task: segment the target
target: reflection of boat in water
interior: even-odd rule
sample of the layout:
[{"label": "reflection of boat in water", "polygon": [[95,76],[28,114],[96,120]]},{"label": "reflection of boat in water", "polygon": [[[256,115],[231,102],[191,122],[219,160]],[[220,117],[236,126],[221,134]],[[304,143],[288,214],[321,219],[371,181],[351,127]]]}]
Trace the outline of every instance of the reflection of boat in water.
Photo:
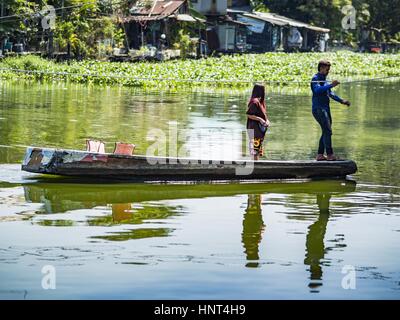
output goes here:
[{"label": "reflection of boat in water", "polygon": [[94,179],[106,178],[111,179],[136,180],[156,180],[160,181],[179,180],[226,180],[249,179],[296,179],[319,178],[343,178],[357,171],[356,163],[350,160],[332,161],[316,161],[312,160],[298,161],[276,161],[262,160],[258,161],[246,160],[229,161],[225,160],[206,160],[175,158],[138,156],[98,153],[93,153],[85,151],[49,149],[41,148],[27,148],[22,170],[35,173],[66,176],[90,177]]},{"label": "reflection of boat in water", "polygon": [[[243,220],[242,242],[244,247],[248,267],[257,267],[259,258],[258,249],[265,228],[261,210],[261,194],[312,194],[318,197],[328,195],[338,195],[354,191],[356,186],[355,181],[343,180],[318,181],[283,183],[238,183],[216,184],[116,184],[91,184],[38,182],[24,185],[25,197],[28,202],[44,203],[44,210],[48,213],[61,213],[81,209],[87,209],[96,207],[107,206],[111,209],[111,214],[93,216],[87,219],[86,223],[91,226],[134,225],[143,225],[144,221],[164,219],[181,214],[182,210],[181,206],[162,204],[155,201],[212,197],[225,197],[245,194],[249,197]],[[169,228],[134,228],[92,237],[93,239],[113,241],[121,241],[154,237],[167,237],[173,230]],[[52,226],[60,225],[64,226],[68,225],[68,220],[54,220],[50,219],[40,220],[40,224]],[[315,261],[315,266],[317,269],[320,261]],[[142,203],[138,206],[132,205]],[[311,239],[307,241],[315,241]]]},{"label": "reflection of boat in water", "polygon": [[231,196],[242,194],[261,194],[268,193],[291,194],[295,193],[316,194],[337,194],[351,192],[355,190],[356,182],[347,180],[329,180],[325,181],[319,181],[284,183],[272,182],[274,183],[245,183],[209,184],[142,184],[89,184],[67,183],[36,183],[24,185],[26,201],[46,204],[46,211],[49,213],[64,212],[70,210],[113,204],[134,203],[148,201],[182,199]]}]

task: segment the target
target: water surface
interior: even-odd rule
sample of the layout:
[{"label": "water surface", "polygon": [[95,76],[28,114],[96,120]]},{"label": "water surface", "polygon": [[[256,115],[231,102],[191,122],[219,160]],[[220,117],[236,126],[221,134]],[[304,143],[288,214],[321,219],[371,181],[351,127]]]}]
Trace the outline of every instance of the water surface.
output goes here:
[{"label": "water surface", "polygon": [[[112,151],[116,141],[131,142],[137,146],[136,152],[144,154],[153,141],[148,137],[151,130],[162,129],[168,139],[175,127],[186,132],[177,144],[190,156],[204,158],[240,158],[245,148],[241,131],[245,122],[245,108],[248,92],[147,92],[135,89],[57,84],[41,84],[0,82],[0,299],[114,298],[119,299],[276,299],[281,298],[298,299],[365,298],[400,299],[400,161],[400,114],[397,102],[400,98],[399,83],[375,82],[344,86],[337,92],[353,102],[351,109],[333,103],[334,148],[341,157],[356,160],[360,171],[346,180],[314,181],[178,184],[145,184],[91,183],[75,179],[48,178],[21,172],[19,165],[27,145],[84,149],[86,138],[98,138],[106,142],[107,151]],[[268,104],[272,125],[266,141],[267,159],[311,159],[314,155],[320,132],[310,113],[310,96],[304,93],[275,91],[268,94]],[[56,269],[56,290],[42,289],[42,268],[49,265]],[[345,265],[355,267],[356,289],[345,290],[342,285]]]}]

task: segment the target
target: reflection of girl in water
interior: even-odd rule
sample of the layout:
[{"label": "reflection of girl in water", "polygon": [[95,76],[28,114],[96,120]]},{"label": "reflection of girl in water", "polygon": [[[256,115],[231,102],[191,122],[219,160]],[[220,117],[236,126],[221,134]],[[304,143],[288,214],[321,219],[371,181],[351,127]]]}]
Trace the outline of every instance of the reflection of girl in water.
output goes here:
[{"label": "reflection of girl in water", "polygon": [[[248,195],[248,202],[246,210],[244,215],[243,226],[242,241],[245,251],[247,260],[259,260],[259,245],[262,239],[262,235],[265,226],[262,218],[261,203],[262,198],[261,195]],[[245,265],[248,267],[258,267],[258,262],[249,262]]]}]

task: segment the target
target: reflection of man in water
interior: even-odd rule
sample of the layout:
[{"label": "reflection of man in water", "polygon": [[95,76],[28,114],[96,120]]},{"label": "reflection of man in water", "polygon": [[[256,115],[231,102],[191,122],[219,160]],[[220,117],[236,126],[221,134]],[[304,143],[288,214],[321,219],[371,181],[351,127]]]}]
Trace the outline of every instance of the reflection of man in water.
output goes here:
[{"label": "reflection of man in water", "polygon": [[305,264],[310,266],[310,277],[311,281],[309,285],[310,288],[314,288],[322,286],[322,282],[317,280],[322,280],[322,274],[323,274],[320,260],[324,259],[325,249],[324,242],[324,238],[326,231],[327,224],[329,219],[329,202],[332,195],[324,194],[317,194],[317,203],[320,211],[319,215],[318,220],[311,225],[308,229],[309,229],[306,241],[306,256],[304,262]]},{"label": "reflection of man in water", "polygon": [[[244,215],[243,226],[242,241],[245,251],[247,260],[259,260],[259,245],[261,241],[265,225],[264,225],[262,217],[261,204],[261,195],[248,195],[248,202],[246,210]],[[259,263],[257,262],[248,262],[245,267],[258,267]]]}]

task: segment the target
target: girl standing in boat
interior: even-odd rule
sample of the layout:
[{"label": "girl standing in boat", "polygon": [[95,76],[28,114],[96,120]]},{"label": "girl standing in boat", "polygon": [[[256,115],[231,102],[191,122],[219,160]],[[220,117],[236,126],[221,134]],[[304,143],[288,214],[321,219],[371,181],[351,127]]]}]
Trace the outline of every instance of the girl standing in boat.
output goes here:
[{"label": "girl standing in boat", "polygon": [[263,156],[263,143],[266,132],[270,124],[267,113],[266,109],[265,100],[265,87],[262,85],[256,84],[253,89],[252,94],[250,100],[248,104],[247,117],[247,130],[249,135],[250,141],[250,153],[253,157],[254,160],[259,160],[259,156]]}]

